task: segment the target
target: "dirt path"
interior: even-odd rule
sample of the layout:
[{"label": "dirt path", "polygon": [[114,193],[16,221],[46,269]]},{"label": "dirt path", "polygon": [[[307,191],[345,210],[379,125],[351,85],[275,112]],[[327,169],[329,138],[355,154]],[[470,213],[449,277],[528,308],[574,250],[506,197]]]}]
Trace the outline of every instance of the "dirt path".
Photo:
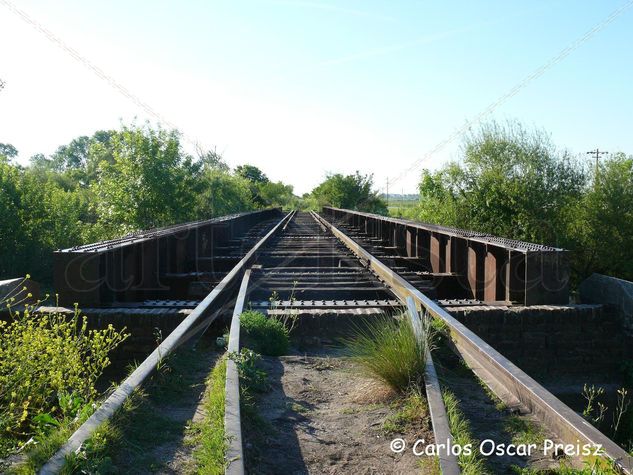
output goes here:
[{"label": "dirt path", "polygon": [[247,472],[253,474],[336,474],[343,473],[366,474],[402,474],[421,473],[420,460],[409,451],[397,455],[390,450],[390,441],[396,437],[403,437],[409,444],[418,438],[433,439],[428,415],[416,426],[407,426],[405,435],[386,431],[385,425],[398,411],[398,403],[393,394],[364,377],[348,358],[341,357],[296,355],[277,358],[264,357],[260,365],[267,373],[272,388],[258,399],[256,408],[261,420],[244,433],[247,461]]}]

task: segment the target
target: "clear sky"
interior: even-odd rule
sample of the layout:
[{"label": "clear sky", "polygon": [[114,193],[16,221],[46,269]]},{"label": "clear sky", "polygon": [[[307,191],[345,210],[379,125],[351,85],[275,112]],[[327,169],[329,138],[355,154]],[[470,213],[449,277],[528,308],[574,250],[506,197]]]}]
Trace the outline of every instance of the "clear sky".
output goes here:
[{"label": "clear sky", "polygon": [[[292,183],[299,194],[308,191],[329,172],[371,172],[382,189],[388,176],[392,180],[483,110],[627,2],[622,0],[506,1],[386,1],[283,0],[221,1],[111,0],[107,2],[68,0],[0,0],[0,76],[7,84],[0,92],[0,142],[12,143],[20,152],[19,160],[25,164],[33,153],[50,153],[73,138],[134,121],[157,119],[9,9],[12,4],[150,107],[167,122],[204,147],[216,147],[231,166],[249,162],[263,169],[271,178]],[[633,7],[494,110],[494,119],[513,119],[548,130],[557,144],[579,154],[596,147],[633,153]],[[431,155],[390,188],[391,192],[415,192],[421,166],[433,168],[459,155],[459,139]]]}]

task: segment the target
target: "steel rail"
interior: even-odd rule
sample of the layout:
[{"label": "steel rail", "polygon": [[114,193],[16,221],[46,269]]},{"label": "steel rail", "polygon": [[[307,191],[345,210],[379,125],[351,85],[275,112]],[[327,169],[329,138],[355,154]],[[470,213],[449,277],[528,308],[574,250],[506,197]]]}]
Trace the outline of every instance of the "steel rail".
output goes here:
[{"label": "steel rail", "polygon": [[216,313],[209,316],[209,313],[218,310],[212,306],[220,296],[232,286],[252,261],[258,251],[270,237],[274,235],[293,214],[288,213],[259,241],[252,248],[240,261],[216,286],[204,299],[136,369],[72,435],[68,440],[48,461],[40,470],[40,474],[46,475],[59,473],[64,466],[66,457],[79,449],[82,445],[98,428],[102,424],[111,418],[124,402],[143,382],[155,369],[160,361],[169,355],[195,334],[195,330],[207,327],[207,318],[215,318]]},{"label": "steel rail", "polygon": [[239,374],[236,363],[231,356],[240,352],[240,316],[243,311],[251,272],[249,268],[245,272],[236,301],[230,327],[226,366],[225,391],[225,407],[224,424],[225,438],[228,442],[225,459],[227,464],[225,473],[229,475],[242,475],[245,474],[241,424]]},{"label": "steel rail", "polygon": [[[450,430],[448,418],[442,396],[441,388],[432,357],[428,347],[425,350],[425,388],[429,410],[435,441],[439,448],[442,444],[446,443],[446,447],[438,455],[440,470],[442,475],[459,475],[461,472],[459,465],[457,456],[452,452],[450,448],[453,444],[453,438]],[[407,297],[406,302],[409,315],[416,335],[419,339],[426,338],[423,332],[422,324],[422,320],[417,310],[415,302],[412,297]]]},{"label": "steel rail", "polygon": [[[428,347],[425,350],[425,389],[435,443],[440,447],[444,444],[444,448],[438,452],[438,459],[442,475],[459,475],[461,471],[457,457],[451,450],[453,439],[450,429],[448,418],[442,396],[441,388],[432,357]],[[423,323],[413,298],[409,297],[399,299],[406,308],[416,337],[421,340],[425,338]],[[311,212],[312,217],[324,231],[329,231],[336,236],[332,229],[325,225],[317,213]],[[355,253],[361,262],[364,262],[360,255]],[[422,316],[427,319],[427,314]]]},{"label": "steel rail", "polygon": [[633,458],[624,450],[547,390],[432,300],[387,266],[339,229],[321,216],[314,213],[334,234],[339,239],[388,285],[394,293],[404,300],[410,295],[422,309],[448,326],[452,340],[456,349],[476,375],[485,382],[496,395],[505,402],[512,405],[518,401],[567,444],[586,444],[601,449],[601,455],[612,461],[623,474],[633,474]]}]

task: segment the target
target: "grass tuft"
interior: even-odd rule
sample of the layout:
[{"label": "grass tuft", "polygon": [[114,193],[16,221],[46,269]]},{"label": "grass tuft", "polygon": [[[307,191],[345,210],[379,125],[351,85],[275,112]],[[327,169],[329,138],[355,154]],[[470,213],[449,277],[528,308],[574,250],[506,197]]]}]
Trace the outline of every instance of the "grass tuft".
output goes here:
[{"label": "grass tuft", "polygon": [[254,311],[246,311],[240,315],[240,324],[241,328],[244,332],[246,341],[244,346],[250,347],[256,352],[264,355],[275,356],[280,356],[286,354],[289,348],[289,329],[280,321],[272,318],[268,318],[260,312]]},{"label": "grass tuft", "polygon": [[408,317],[404,316],[399,321],[390,317],[382,317],[370,322],[363,326],[356,328],[351,338],[345,340],[348,353],[370,376],[383,382],[398,392],[404,393],[411,388],[420,387],[424,379],[426,349],[429,348],[429,329],[423,329],[424,336],[421,340],[416,337],[411,323]]}]

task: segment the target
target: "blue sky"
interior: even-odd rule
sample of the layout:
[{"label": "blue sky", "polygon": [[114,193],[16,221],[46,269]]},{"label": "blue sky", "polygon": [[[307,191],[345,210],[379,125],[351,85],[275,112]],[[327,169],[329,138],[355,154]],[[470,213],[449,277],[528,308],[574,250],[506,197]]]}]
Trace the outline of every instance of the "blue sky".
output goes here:
[{"label": "blue sky", "polygon": [[[308,191],[329,172],[371,172],[382,189],[390,176],[392,192],[415,192],[421,167],[435,168],[459,155],[459,139],[435,152],[396,183],[392,180],[535,70],[627,2],[619,1],[530,1],[431,2],[283,0],[239,1],[51,1],[11,0],[14,5],[149,106],[167,122],[178,127],[193,142],[218,149],[232,166],[247,162],[261,167],[271,178],[292,183],[299,194]],[[74,137],[131,121],[157,120],[13,12],[0,0],[0,76],[7,84],[0,94],[0,142],[10,142],[20,150],[20,162],[37,152],[50,153]],[[492,117],[498,120],[513,119],[550,131],[555,143],[579,154],[596,147],[633,153],[633,87],[633,7],[496,109]]]}]

